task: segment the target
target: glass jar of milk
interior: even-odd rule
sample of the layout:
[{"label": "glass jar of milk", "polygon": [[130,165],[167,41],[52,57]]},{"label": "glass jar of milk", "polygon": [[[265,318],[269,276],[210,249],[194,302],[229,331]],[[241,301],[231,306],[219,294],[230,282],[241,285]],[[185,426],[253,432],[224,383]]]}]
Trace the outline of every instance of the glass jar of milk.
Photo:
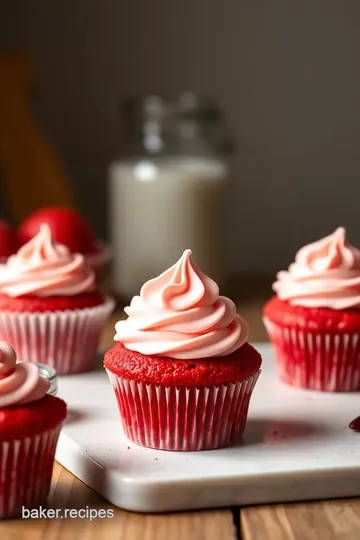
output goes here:
[{"label": "glass jar of milk", "polygon": [[190,248],[193,252],[193,260],[198,267],[222,286],[224,282],[222,245],[223,241],[224,193],[228,171],[226,160],[231,144],[226,132],[222,112],[212,103],[203,101],[191,93],[184,93],[177,101],[169,102],[158,96],[146,96],[140,99],[126,100],[123,105],[123,156],[110,166],[109,179],[109,202],[110,232],[113,251],[113,285],[116,293],[128,299],[138,293],[143,283],[164,271],[177,261],[185,249]]}]

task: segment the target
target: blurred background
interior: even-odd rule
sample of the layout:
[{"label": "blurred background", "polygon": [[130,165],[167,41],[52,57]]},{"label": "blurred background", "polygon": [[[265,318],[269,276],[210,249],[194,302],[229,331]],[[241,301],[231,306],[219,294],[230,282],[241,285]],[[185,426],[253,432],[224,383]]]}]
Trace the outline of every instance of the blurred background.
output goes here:
[{"label": "blurred background", "polygon": [[334,0],[291,2],[261,0],[216,2],[212,0],[158,0],[153,2],[106,0],[65,0],[59,1],[1,0],[0,51],[25,51],[31,59],[35,75],[35,90],[31,94],[31,108],[39,126],[59,158],[70,180],[79,209],[93,224],[99,238],[108,239],[108,166],[121,154],[124,136],[119,106],[124,97],[155,92],[175,97],[187,89],[214,99],[225,114],[228,128],[235,142],[226,194],[225,226],[222,236],[227,275],[251,274],[272,274],[292,261],[295,252],[301,245],[330,233],[340,224],[347,227],[352,243],[360,244],[358,212],[360,195],[360,78],[358,56],[360,48],[360,4],[355,1],[338,2]]}]

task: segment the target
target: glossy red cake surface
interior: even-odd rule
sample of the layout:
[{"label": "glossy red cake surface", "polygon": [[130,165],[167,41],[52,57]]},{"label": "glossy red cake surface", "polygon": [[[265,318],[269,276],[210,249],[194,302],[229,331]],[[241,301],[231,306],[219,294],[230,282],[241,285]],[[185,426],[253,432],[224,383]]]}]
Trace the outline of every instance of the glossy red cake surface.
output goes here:
[{"label": "glossy red cake surface", "polygon": [[40,297],[29,295],[13,298],[3,294],[0,294],[0,311],[11,312],[29,312],[33,313],[37,312],[41,313],[50,311],[50,312],[82,309],[94,307],[103,304],[105,300],[102,294],[96,291],[73,296],[66,296]]},{"label": "glossy red cake surface", "polygon": [[228,383],[242,380],[256,373],[261,365],[261,356],[250,344],[246,343],[231,355],[225,357],[181,360],[152,355],[146,355],[126,349],[122,344],[118,343],[106,353],[104,360],[104,366],[116,375],[128,380],[135,380],[151,384],[159,384],[167,386],[202,386]]},{"label": "glossy red cake surface", "polygon": [[294,306],[285,301],[280,300],[276,295],[265,304],[263,312],[264,316],[274,323],[280,326],[291,327],[316,333],[356,333],[360,332],[360,310],[355,309],[341,310],[335,310],[327,308],[311,308],[299,306]]},{"label": "glossy red cake surface", "polygon": [[64,401],[56,397],[47,394],[44,398],[24,405],[0,409],[0,441],[18,439],[22,439],[43,433],[49,430],[54,429],[63,422],[66,416],[67,407]]}]

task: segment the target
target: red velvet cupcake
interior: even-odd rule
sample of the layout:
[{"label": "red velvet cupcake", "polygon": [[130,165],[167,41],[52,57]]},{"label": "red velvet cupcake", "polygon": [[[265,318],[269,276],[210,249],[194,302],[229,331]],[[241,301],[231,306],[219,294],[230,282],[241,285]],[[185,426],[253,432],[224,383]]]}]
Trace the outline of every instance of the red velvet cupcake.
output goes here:
[{"label": "red velvet cupcake", "polygon": [[218,286],[190,262],[191,251],[187,250],[176,264],[158,277],[146,283],[142,288],[139,296],[134,297],[129,307],[124,309],[129,319],[117,322],[115,340],[120,342],[105,354],[104,364],[115,392],[123,427],[128,438],[136,444],[157,449],[185,451],[212,449],[229,445],[240,437],[244,431],[251,395],[260,372],[261,356],[248,342],[248,325],[236,312],[235,305],[230,299],[220,296]]},{"label": "red velvet cupcake", "polygon": [[43,225],[39,233],[19,250],[17,254],[10,257],[4,265],[0,265],[0,339],[6,340],[14,347],[20,360],[50,364],[59,374],[74,373],[91,369],[98,345],[101,332],[114,306],[113,300],[104,297],[96,291],[94,274],[81,254],[71,254],[65,246],[53,243],[50,230],[47,225]]},{"label": "red velvet cupcake", "polygon": [[273,288],[277,294],[264,306],[264,322],[274,347],[279,377],[285,382],[291,385],[308,389],[324,391],[360,391],[360,251],[347,242],[345,228],[338,228],[333,234],[319,241],[302,248],[296,255],[295,263],[290,266],[288,272],[279,272]]},{"label": "red velvet cupcake", "polygon": [[7,342],[0,342],[0,503],[0,519],[10,518],[21,515],[22,507],[29,509],[44,505],[49,491],[56,447],[62,424],[66,416],[66,404],[61,399],[47,394],[50,385],[48,380],[40,376],[37,365],[26,362],[16,363],[15,352]]}]

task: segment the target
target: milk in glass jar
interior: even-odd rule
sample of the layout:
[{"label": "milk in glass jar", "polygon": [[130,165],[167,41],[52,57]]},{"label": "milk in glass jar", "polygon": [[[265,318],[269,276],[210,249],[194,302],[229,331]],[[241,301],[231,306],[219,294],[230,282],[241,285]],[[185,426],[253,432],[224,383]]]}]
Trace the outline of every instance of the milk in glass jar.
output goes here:
[{"label": "milk in glass jar", "polygon": [[160,97],[151,95],[138,99],[126,100],[123,105],[123,128],[124,140],[122,156],[110,165],[109,178],[109,225],[114,258],[113,267],[113,285],[116,293],[128,299],[138,293],[143,283],[158,275],[177,261],[185,249],[190,248],[193,253],[193,260],[201,270],[214,279],[221,286],[225,281],[222,252],[224,208],[224,192],[228,175],[227,157],[232,145],[227,133],[223,116],[216,104],[202,100],[192,93],[184,93],[177,101],[167,101]]}]

